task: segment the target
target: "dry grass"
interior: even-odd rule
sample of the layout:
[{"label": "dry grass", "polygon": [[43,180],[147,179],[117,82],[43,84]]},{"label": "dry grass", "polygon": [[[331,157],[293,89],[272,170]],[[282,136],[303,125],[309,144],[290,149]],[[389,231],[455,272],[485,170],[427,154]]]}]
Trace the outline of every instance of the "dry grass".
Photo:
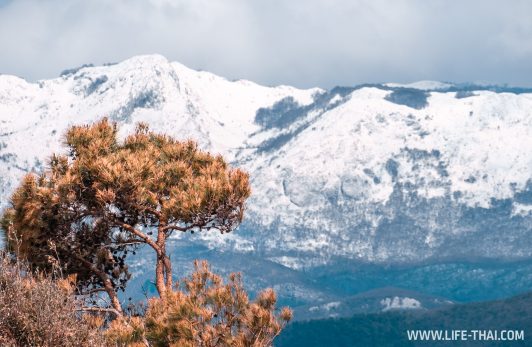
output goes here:
[{"label": "dry grass", "polygon": [[98,328],[77,312],[79,304],[68,291],[68,287],[59,281],[55,281],[47,277],[32,274],[20,263],[10,261],[6,255],[0,253],[0,346],[40,346],[44,347],[59,346],[101,346],[105,345],[102,335]]}]

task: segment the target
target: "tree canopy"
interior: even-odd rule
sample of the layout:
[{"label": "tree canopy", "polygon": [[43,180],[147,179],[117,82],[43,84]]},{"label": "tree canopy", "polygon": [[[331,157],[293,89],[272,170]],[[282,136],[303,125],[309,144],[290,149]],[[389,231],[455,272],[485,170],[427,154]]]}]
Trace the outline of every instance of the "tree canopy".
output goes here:
[{"label": "tree canopy", "polygon": [[201,150],[194,141],[179,141],[167,135],[151,131],[146,124],[138,124],[135,131],[122,141],[118,138],[116,125],[104,119],[94,124],[70,127],[65,137],[66,154],[55,154],[50,157],[48,169],[38,175],[31,173],[26,176],[11,198],[11,205],[3,216],[2,227],[7,233],[7,247],[29,263],[42,269],[49,269],[55,261],[63,272],[76,275],[79,286],[87,292],[105,290],[109,295],[113,307],[120,313],[121,309],[116,293],[117,289],[123,289],[129,277],[125,260],[127,254],[143,243],[152,248],[157,256],[155,276],[157,290],[162,297],[172,285],[172,272],[170,259],[166,251],[166,241],[173,232],[197,231],[214,229],[222,233],[231,232],[242,220],[246,199],[251,195],[248,174],[238,169],[230,168],[223,158]]}]

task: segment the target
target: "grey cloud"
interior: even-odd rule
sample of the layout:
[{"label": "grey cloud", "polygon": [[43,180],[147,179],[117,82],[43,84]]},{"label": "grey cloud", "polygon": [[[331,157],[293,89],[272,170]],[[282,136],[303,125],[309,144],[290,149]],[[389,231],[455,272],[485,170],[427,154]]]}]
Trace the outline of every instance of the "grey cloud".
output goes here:
[{"label": "grey cloud", "polygon": [[346,1],[338,0],[264,1],[228,0],[224,1],[186,0],[72,0],[67,2],[58,0],[0,0],[0,72],[18,75],[32,80],[57,76],[61,70],[87,63],[101,63],[119,61],[138,54],[159,53],[193,68],[207,70],[229,78],[244,78],[271,85],[290,84],[302,87],[345,85],[369,82],[407,82],[426,79],[462,82],[477,81],[532,87],[532,2],[524,0],[491,1],[487,0],[448,1],[438,0],[371,0]]}]

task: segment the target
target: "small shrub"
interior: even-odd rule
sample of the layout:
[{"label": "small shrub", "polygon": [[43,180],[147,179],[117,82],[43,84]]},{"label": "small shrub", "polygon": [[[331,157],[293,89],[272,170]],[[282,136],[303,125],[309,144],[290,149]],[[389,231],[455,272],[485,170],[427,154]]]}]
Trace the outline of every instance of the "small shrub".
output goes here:
[{"label": "small shrub", "polygon": [[101,346],[105,345],[102,335],[98,328],[97,319],[81,315],[78,310],[79,304],[71,294],[69,285],[64,281],[56,281],[48,277],[32,274],[22,263],[10,261],[5,255],[0,253],[0,346],[40,346],[44,347],[81,346]]}]

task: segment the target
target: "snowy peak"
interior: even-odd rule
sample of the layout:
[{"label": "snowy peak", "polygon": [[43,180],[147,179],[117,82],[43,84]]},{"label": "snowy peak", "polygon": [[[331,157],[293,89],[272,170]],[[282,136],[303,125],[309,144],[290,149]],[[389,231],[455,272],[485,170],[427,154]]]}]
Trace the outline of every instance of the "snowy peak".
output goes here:
[{"label": "snowy peak", "polygon": [[270,106],[277,101],[289,96],[303,103],[311,103],[313,94],[320,90],[301,90],[289,87],[270,88],[243,81],[232,82],[212,74],[191,70],[180,64],[170,62],[159,54],[132,58],[118,64],[95,67],[89,66],[65,71],[61,77],[32,84],[11,76],[0,76],[0,119],[4,128],[16,131],[26,129],[28,123],[33,123],[33,127],[42,128],[54,127],[55,134],[61,135],[69,124],[87,122],[105,116],[124,124],[123,131],[128,131],[137,121],[148,121],[154,129],[165,132],[169,129],[183,137],[194,137],[207,149],[219,151],[231,156],[231,150],[240,146],[249,135],[258,128],[254,123],[254,114],[258,108]]}]

